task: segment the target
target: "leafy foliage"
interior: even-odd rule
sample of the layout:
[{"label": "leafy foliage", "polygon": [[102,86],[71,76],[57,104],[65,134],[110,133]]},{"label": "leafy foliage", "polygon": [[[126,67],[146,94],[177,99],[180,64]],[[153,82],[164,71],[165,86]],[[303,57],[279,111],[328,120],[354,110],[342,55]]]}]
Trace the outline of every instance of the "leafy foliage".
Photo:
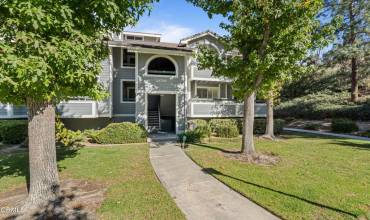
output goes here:
[{"label": "leafy foliage", "polygon": [[206,47],[201,47],[201,52],[198,56],[199,64],[200,68],[212,68],[214,76],[225,76],[233,79],[234,95],[240,99],[244,98],[245,94],[251,93],[264,84],[269,84],[283,79],[301,71],[303,67],[298,63],[307,55],[307,50],[315,46],[314,42],[317,36],[313,34],[319,24],[315,17],[321,6],[321,1],[316,0],[308,1],[282,2],[284,1],[220,1],[202,0],[188,0],[207,11],[209,15],[220,14],[228,18],[228,22],[220,25],[230,34],[219,38],[228,54],[225,53],[221,56],[213,50]]},{"label": "leafy foliage", "polygon": [[211,130],[217,137],[221,137],[228,138],[236,137],[239,135],[239,131],[237,125],[236,120],[232,119],[211,119],[209,123]]},{"label": "leafy foliage", "polygon": [[194,130],[201,134],[201,138],[209,137],[211,134],[211,129],[207,121],[202,119],[196,119],[192,120],[189,120],[188,123],[193,127],[192,130]]},{"label": "leafy foliage", "polygon": [[348,92],[339,93],[325,92],[320,93],[312,94],[304,96],[280,103],[275,109],[276,116],[284,118],[294,116],[295,118],[310,119],[340,118],[350,118],[356,120],[370,120],[370,103],[366,102],[354,103],[350,101],[350,97]]},{"label": "leafy foliage", "polygon": [[335,119],[333,119],[331,125],[331,130],[334,132],[345,133],[349,133],[354,132],[359,130],[359,128],[355,122],[349,119],[343,118]]},{"label": "leafy foliage", "polygon": [[186,137],[185,143],[197,143],[201,142],[201,141],[203,134],[196,130],[190,130],[182,133],[178,134],[178,140],[179,142],[183,142],[184,139],[182,138]]},{"label": "leafy foliage", "polygon": [[52,0],[52,1],[15,0],[13,1],[0,1],[0,50],[0,102],[6,103],[25,104],[27,98],[42,101],[56,102],[67,99],[73,96],[88,96],[94,98],[101,98],[105,95],[102,86],[97,83],[97,77],[101,70],[101,62],[107,55],[107,44],[103,42],[107,36],[108,31],[118,32],[128,25],[133,25],[154,0],[145,0],[123,1],[108,0],[81,1],[77,0],[65,1]]},{"label": "leafy foliage", "polygon": [[83,136],[81,132],[82,131],[73,131],[66,128],[61,120],[58,118],[56,122],[56,141],[60,143],[64,146],[68,146],[69,147],[78,145],[79,142],[83,140]]},{"label": "leafy foliage", "polygon": [[101,144],[116,144],[135,143],[139,143],[146,142],[147,138],[147,133],[143,126],[135,123],[127,122],[124,122],[120,123],[112,123],[110,124],[106,127],[98,131],[97,131],[96,135],[92,137],[94,141],[95,142]]},{"label": "leafy foliage", "polygon": [[[263,134],[265,133],[266,125],[266,119],[255,119],[254,126],[254,133],[257,134]],[[277,134],[281,134],[283,130],[284,124],[285,126],[285,121],[281,119],[274,119],[274,133]]]},{"label": "leafy foliage", "polygon": [[18,144],[22,143],[26,140],[27,136],[27,121],[23,120],[3,120],[5,121],[0,121],[0,141],[1,141],[5,144]]}]

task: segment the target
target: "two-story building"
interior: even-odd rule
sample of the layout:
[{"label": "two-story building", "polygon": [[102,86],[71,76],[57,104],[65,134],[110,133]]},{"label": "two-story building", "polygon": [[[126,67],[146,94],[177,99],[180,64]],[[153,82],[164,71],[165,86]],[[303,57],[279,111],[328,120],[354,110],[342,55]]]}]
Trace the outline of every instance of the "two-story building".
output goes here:
[{"label": "two-story building", "polygon": [[[148,33],[124,32],[118,35],[112,35],[108,43],[110,55],[102,64],[103,70],[98,80],[104,85],[110,95],[106,100],[96,101],[85,98],[79,98],[58,104],[57,109],[67,126],[77,129],[92,128],[100,128],[112,121],[129,121],[141,123],[150,131],[157,130],[178,133],[185,130],[187,120],[195,118],[237,118],[243,116],[243,104],[235,101],[232,94],[231,81],[225,78],[214,77],[211,70],[198,70],[195,55],[199,45],[207,45],[222,53],[224,52],[222,45],[217,40],[217,36],[209,30],[183,39],[178,43],[167,43],[161,41],[161,35]],[[24,107],[5,104],[0,104],[0,119],[21,118],[27,117],[27,111]],[[266,111],[264,103],[256,103],[256,117],[264,117]]]}]

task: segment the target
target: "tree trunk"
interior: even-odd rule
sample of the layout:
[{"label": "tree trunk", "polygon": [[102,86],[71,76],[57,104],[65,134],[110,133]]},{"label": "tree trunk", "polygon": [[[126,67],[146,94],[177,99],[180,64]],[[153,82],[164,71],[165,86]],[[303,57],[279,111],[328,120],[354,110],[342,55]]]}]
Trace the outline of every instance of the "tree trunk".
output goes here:
[{"label": "tree trunk", "polygon": [[242,149],[242,153],[247,154],[251,154],[255,153],[254,141],[253,138],[254,118],[254,110],[255,96],[255,92],[251,93],[253,94],[247,95],[245,96],[244,101],[244,105],[243,132]]},{"label": "tree trunk", "polygon": [[351,101],[356,102],[358,101],[358,77],[357,66],[357,62],[356,58],[352,58],[351,61]]},{"label": "tree trunk", "polygon": [[55,136],[55,107],[50,103],[41,102],[31,99],[27,99],[28,117],[29,154],[30,184],[28,197],[23,207],[24,212],[30,209],[39,208],[56,199],[59,194],[59,179],[56,159]]},{"label": "tree trunk", "polygon": [[266,126],[265,133],[263,136],[264,138],[273,139],[275,138],[274,133],[274,125],[273,108],[273,99],[274,98],[270,97],[266,100],[267,102],[267,109],[266,122]]}]

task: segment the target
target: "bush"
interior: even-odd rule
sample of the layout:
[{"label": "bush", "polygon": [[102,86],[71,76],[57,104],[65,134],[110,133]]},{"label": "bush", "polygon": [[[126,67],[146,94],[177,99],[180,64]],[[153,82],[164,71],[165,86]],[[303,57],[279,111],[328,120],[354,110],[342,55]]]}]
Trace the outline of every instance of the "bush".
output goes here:
[{"label": "bush", "polygon": [[359,130],[359,128],[355,122],[349,119],[343,118],[341,119],[333,119],[331,125],[331,129],[333,132],[344,133],[349,133],[354,132]]},{"label": "bush", "polygon": [[320,126],[320,124],[312,123],[309,123],[305,124],[303,128],[309,130],[319,130]]},{"label": "bush", "polygon": [[147,138],[147,133],[144,127],[141,125],[135,123],[127,122],[124,122],[120,123],[112,123],[110,124],[106,127],[98,131],[97,131],[96,135],[92,137],[94,142],[101,144],[116,144],[135,143],[139,143],[146,142]]},{"label": "bush", "polygon": [[5,144],[18,144],[22,143],[26,140],[28,131],[27,122],[28,121],[22,120],[7,120],[5,121],[1,121],[0,124],[0,137],[1,141]]},{"label": "bush", "polygon": [[191,130],[178,134],[178,140],[179,142],[183,142],[184,135],[186,138],[186,143],[196,143],[200,142],[202,138],[202,134],[196,130]]},{"label": "bush", "polygon": [[237,121],[234,119],[211,119],[209,123],[210,125],[211,130],[217,137],[230,138],[237,137],[239,134],[238,126],[237,125]]},{"label": "bush", "polygon": [[211,134],[211,130],[209,124],[208,125],[207,121],[200,119],[196,119],[194,120],[189,120],[188,122],[191,128],[190,129],[190,130],[194,130],[198,132],[201,136],[201,138],[209,137]]},{"label": "bush", "polygon": [[83,136],[81,132],[79,131],[73,131],[66,128],[65,127],[62,121],[58,118],[56,120],[56,141],[60,143],[64,146],[74,146],[79,144],[77,143],[83,140]]},{"label": "bush", "polygon": [[287,101],[281,103],[275,107],[275,115],[280,118],[294,117],[297,118],[318,120],[322,119],[331,118],[349,118],[353,120],[370,120],[370,103],[366,102],[362,102],[356,103],[350,102],[350,96],[348,92],[338,93],[324,92],[312,94],[297,98]]},{"label": "bush", "polygon": [[92,129],[87,129],[83,131],[83,136],[91,141],[94,141],[97,134],[98,134],[98,130]]},{"label": "bush", "polygon": [[[254,121],[254,134],[264,134],[266,129],[266,119],[262,118],[255,118]],[[281,119],[274,119],[274,133],[277,134],[281,134],[285,125],[285,120]],[[239,121],[238,119],[238,128],[240,129],[239,131],[242,135],[243,123],[241,118]]]}]

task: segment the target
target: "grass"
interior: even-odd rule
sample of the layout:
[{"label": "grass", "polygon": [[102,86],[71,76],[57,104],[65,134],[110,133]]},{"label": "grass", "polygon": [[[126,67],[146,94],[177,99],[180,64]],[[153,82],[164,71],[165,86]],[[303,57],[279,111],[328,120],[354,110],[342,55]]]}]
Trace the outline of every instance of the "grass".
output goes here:
[{"label": "grass", "polygon": [[260,152],[272,152],[278,154],[281,160],[277,165],[272,167],[250,164],[226,158],[222,153],[232,150],[239,150],[241,143],[240,139],[227,140],[223,139],[212,140],[208,143],[191,145],[187,150],[188,155],[205,170],[232,188],[281,217],[285,219],[354,219],[360,216],[366,216],[370,219],[370,142],[345,139],[327,138],[312,136],[300,136],[293,134],[286,134],[282,140],[275,142],[266,140],[256,139],[256,149]]},{"label": "grass", "polygon": [[[104,201],[98,212],[100,219],[184,219],[183,215],[157,179],[149,161],[149,149],[147,144],[132,144],[120,146],[110,147],[83,148],[79,150],[58,150],[58,165],[62,179],[70,178],[87,180],[102,183],[107,186],[107,190]],[[28,157],[26,153],[15,153],[17,154],[0,155],[0,193],[22,185],[26,183]]]}]

